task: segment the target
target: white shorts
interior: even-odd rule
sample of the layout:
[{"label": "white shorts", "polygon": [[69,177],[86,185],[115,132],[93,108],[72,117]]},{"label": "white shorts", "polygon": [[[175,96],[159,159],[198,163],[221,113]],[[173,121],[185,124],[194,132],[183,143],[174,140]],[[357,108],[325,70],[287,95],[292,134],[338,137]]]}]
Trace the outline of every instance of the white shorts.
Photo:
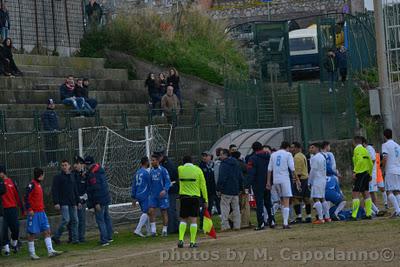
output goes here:
[{"label": "white shorts", "polygon": [[311,198],[325,198],[326,186],[326,180],[323,182],[313,183],[311,187]]},{"label": "white shorts", "polygon": [[370,182],[369,183],[369,192],[378,192],[378,184],[376,182],[372,181]]},{"label": "white shorts", "polygon": [[400,191],[400,175],[396,174],[386,174],[385,179],[385,187],[386,191]]},{"label": "white shorts", "polygon": [[289,198],[293,196],[292,194],[292,190],[290,181],[286,181],[288,182],[279,183],[275,184],[274,182],[273,187],[277,194],[280,198]]},{"label": "white shorts", "polygon": [[281,201],[277,191],[276,192],[276,188],[273,186],[272,185],[271,192],[271,202],[274,203],[279,203]]},{"label": "white shorts", "polygon": [[385,182],[383,181],[378,183],[377,184],[378,188],[385,188]]}]

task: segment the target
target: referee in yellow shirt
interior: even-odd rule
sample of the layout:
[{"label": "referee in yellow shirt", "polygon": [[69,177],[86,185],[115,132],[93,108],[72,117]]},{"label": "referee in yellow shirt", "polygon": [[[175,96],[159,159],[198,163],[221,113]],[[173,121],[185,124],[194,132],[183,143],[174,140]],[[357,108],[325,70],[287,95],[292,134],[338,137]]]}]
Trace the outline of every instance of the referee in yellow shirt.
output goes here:
[{"label": "referee in yellow shirt", "polygon": [[195,248],[198,246],[196,242],[197,228],[197,217],[199,216],[200,202],[200,197],[204,197],[204,208],[207,209],[208,199],[206,183],[202,170],[198,166],[194,165],[191,156],[185,156],[183,159],[183,165],[178,167],[178,172],[180,184],[179,190],[180,200],[180,213],[181,221],[179,227],[179,237],[178,248],[183,248],[184,244],[184,237],[188,223],[190,223],[190,248]]}]

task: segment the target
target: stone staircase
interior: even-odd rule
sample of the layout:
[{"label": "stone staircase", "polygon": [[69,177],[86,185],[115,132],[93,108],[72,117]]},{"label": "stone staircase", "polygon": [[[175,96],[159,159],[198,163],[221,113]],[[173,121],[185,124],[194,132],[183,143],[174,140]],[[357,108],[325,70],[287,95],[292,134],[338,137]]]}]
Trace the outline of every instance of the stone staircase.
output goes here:
[{"label": "stone staircase", "polygon": [[[0,131],[13,132],[27,132],[40,129],[41,123],[39,119],[41,114],[46,108],[47,99],[52,98],[57,102],[56,109],[59,115],[61,127],[69,129],[102,125],[115,129],[127,128],[140,128],[151,123],[167,123],[165,117],[156,116],[150,122],[147,91],[144,87],[144,80],[128,80],[128,74],[126,69],[104,69],[105,60],[101,58],[87,58],[61,57],[30,55],[14,55],[16,63],[24,73],[23,77],[10,78],[5,76],[0,77]],[[67,75],[73,75],[77,78],[90,78],[90,96],[98,100],[97,115],[92,117],[76,117],[71,115],[70,109],[60,104],[59,87]],[[184,103],[184,115],[178,117],[180,125],[192,125],[194,118],[194,105],[195,99],[187,99]],[[212,116],[208,116],[212,121]]]}]

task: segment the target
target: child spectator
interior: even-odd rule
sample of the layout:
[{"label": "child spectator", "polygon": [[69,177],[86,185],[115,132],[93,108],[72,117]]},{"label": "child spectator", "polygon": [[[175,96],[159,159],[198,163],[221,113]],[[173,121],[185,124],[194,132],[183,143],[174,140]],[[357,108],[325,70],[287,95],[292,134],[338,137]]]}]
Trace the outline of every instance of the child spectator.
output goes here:
[{"label": "child spectator", "polygon": [[65,82],[60,87],[60,97],[63,104],[67,106],[72,106],[75,110],[76,111],[81,111],[83,107],[83,98],[79,98],[75,97],[75,85],[74,78],[72,75],[68,75]]},{"label": "child spectator", "polygon": [[2,70],[5,75],[8,76],[21,76],[23,75],[21,71],[17,67],[13,58],[12,49],[13,48],[12,41],[9,37],[3,41],[3,42],[0,53],[0,57],[2,65],[3,70]]},{"label": "child spectator", "polygon": [[7,39],[8,37],[8,32],[10,29],[10,23],[9,14],[6,8],[5,3],[6,2],[2,1],[0,7],[0,33],[3,41]]},{"label": "child spectator", "polygon": [[179,111],[179,104],[180,102],[178,98],[173,92],[173,87],[168,85],[167,89],[167,93],[162,97],[161,102],[161,107],[163,111],[167,118],[168,123],[176,124],[176,115]]},{"label": "child spectator", "polygon": [[168,86],[172,86],[173,88],[174,94],[178,97],[180,105],[181,111],[182,113],[182,100],[180,88],[180,79],[178,71],[174,68],[171,68],[169,72],[169,76],[167,80]]},{"label": "child spectator", "polygon": [[147,87],[148,93],[150,97],[152,106],[152,114],[156,113],[155,112],[156,106],[161,100],[161,96],[158,88],[156,82],[154,73],[149,73],[149,74],[145,82],[145,87]]},{"label": "child spectator", "polygon": [[62,252],[54,250],[52,244],[50,226],[44,209],[43,192],[41,185],[44,179],[44,174],[43,170],[39,168],[34,168],[34,178],[31,182],[27,187],[25,197],[25,203],[26,209],[28,213],[27,220],[28,246],[29,255],[32,260],[38,260],[41,258],[36,255],[34,241],[37,234],[43,233],[45,242],[49,257],[53,257],[62,254]]},{"label": "child spectator", "polygon": [[49,166],[53,166],[57,164],[57,160],[56,151],[58,148],[58,136],[57,132],[59,131],[59,119],[57,114],[55,110],[55,103],[53,99],[48,99],[46,111],[42,113],[41,118],[43,126],[43,130],[47,132],[44,139],[45,143],[46,157],[47,162],[49,162]]}]

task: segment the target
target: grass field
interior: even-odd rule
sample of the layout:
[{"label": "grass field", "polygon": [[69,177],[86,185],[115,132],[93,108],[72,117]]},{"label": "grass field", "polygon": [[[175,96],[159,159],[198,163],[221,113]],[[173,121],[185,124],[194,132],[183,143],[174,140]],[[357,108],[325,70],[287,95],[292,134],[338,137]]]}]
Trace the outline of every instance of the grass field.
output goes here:
[{"label": "grass field", "polygon": [[[400,253],[399,230],[400,220],[385,217],[369,221],[349,222],[338,222],[321,225],[306,224],[293,226],[291,230],[282,230],[280,226],[276,228],[258,232],[248,229],[235,232],[218,233],[217,241],[211,239],[199,233],[199,248],[195,250],[187,248],[176,250],[177,235],[171,235],[166,238],[159,237],[141,239],[132,235],[131,230],[133,226],[125,225],[115,227],[118,232],[115,236],[115,240],[109,247],[103,248],[97,244],[97,233],[90,233],[88,243],[79,245],[64,244],[55,248],[66,252],[62,255],[52,259],[48,259],[42,240],[36,242],[38,255],[43,256],[41,260],[34,262],[28,259],[26,244],[18,255],[13,255],[8,258],[0,257],[0,266],[130,266],[155,266],[159,265],[170,266],[180,265],[187,266],[236,266],[240,265],[273,266],[334,266],[339,264],[343,266],[399,266]],[[219,229],[219,217],[214,217],[216,228]],[[254,211],[251,218],[254,220]]]}]

